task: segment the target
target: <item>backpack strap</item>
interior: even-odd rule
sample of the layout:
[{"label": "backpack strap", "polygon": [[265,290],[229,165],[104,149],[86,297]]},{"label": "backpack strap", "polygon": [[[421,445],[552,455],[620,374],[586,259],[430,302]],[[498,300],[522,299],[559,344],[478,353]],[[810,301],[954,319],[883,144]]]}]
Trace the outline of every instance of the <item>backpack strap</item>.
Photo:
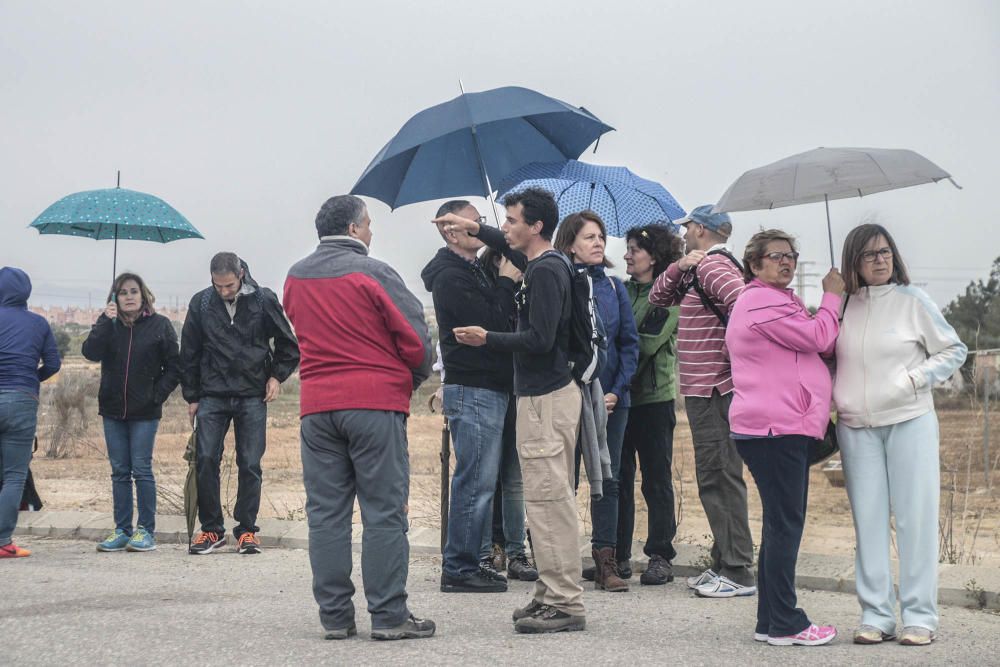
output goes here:
[{"label": "backpack strap", "polygon": [[[692,274],[692,281],[681,291],[685,293],[688,287],[693,287],[698,294],[703,305],[711,311],[720,321],[724,327],[728,327],[728,316],[722,312],[705,291],[698,280],[696,266],[695,270]],[[725,248],[718,248],[709,252],[705,256],[718,255],[722,255],[728,258],[733,265],[738,269],[741,275],[743,270],[742,264]]]}]

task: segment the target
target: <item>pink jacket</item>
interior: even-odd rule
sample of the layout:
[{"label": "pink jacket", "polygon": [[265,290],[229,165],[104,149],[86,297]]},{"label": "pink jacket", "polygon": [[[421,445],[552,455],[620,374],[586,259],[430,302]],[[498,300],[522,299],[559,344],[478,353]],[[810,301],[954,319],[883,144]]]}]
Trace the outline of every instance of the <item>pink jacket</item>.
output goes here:
[{"label": "pink jacket", "polygon": [[832,389],[831,376],[820,355],[832,353],[838,334],[841,296],[825,292],[816,316],[811,316],[792,289],[779,289],[754,278],[738,299],[731,311],[726,340],[732,366],[734,393],[729,415],[731,431],[736,434],[764,437],[771,435],[804,435],[819,439],[824,436],[829,421]]}]

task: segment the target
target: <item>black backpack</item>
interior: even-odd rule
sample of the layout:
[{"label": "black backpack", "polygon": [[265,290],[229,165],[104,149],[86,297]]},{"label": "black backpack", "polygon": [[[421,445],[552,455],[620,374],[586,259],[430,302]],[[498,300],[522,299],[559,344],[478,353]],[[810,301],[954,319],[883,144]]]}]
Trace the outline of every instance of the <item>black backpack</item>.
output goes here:
[{"label": "black backpack", "polygon": [[[707,294],[699,283],[696,270],[692,272],[692,281],[680,291],[682,295],[686,292],[688,288],[694,288],[698,294],[703,305],[716,315],[724,327],[728,326],[728,316],[722,312]],[[723,255],[729,259],[737,268],[742,275],[743,269],[742,264],[727,250],[723,248],[710,251],[706,256],[717,255]]]},{"label": "black backpack", "polygon": [[573,377],[580,383],[589,384],[599,374],[606,364],[608,344],[606,330],[597,308],[592,279],[586,269],[576,269],[564,253],[552,250],[543,254],[558,257],[570,273],[571,297],[570,331],[568,356]]}]

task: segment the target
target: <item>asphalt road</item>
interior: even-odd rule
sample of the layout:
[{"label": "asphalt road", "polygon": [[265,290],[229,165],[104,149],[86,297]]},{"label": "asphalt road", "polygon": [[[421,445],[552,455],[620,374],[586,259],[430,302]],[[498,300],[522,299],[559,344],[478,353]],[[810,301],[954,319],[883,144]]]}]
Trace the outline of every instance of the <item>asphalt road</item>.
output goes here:
[{"label": "asphalt road", "polygon": [[415,614],[436,620],[438,632],[435,638],[394,642],[371,642],[355,554],[359,637],[340,642],[324,641],[311,593],[308,557],[303,550],[270,549],[257,556],[241,556],[229,551],[204,557],[189,557],[182,546],[166,545],[148,554],[98,554],[90,542],[32,539],[28,545],[36,552],[30,559],[0,561],[0,663],[13,665],[122,664],[464,664],[630,664],[677,663],[687,665],[752,664],[950,664],[983,666],[1000,664],[1000,615],[960,608],[943,607],[940,637],[931,647],[853,646],[848,639],[858,620],[858,605],[853,595],[803,591],[798,600],[815,621],[835,624],[843,634],[826,647],[772,647],[752,641],[755,599],[709,600],[693,597],[679,581],[663,587],[633,587],[633,592],[620,595],[587,590],[588,631],[539,637],[514,634],[509,612],[529,601],[531,584],[514,581],[506,594],[448,595],[438,592],[439,564],[436,558],[422,557],[412,560],[409,578],[410,605]]}]

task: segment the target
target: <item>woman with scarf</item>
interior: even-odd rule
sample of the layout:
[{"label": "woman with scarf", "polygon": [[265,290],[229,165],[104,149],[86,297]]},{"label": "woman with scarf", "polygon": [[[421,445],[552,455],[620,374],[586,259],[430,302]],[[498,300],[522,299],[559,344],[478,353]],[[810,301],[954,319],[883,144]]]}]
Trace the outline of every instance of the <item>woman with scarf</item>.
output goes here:
[{"label": "woman with scarf", "polygon": [[[111,467],[115,530],[97,546],[98,551],[149,551],[155,549],[156,486],[152,468],[152,453],[163,404],[179,383],[180,369],[177,336],[172,324],[166,317],[155,313],[153,295],[140,276],[125,272],[115,279],[105,312],[98,318],[83,346],[82,353],[88,360],[101,362],[101,378],[99,394],[99,413],[103,418],[105,436]],[[135,488],[138,524],[133,531],[133,479]]]},{"label": "woman with scarf", "polygon": [[630,298],[626,288],[618,278],[607,276],[604,269],[613,266],[605,256],[606,230],[601,217],[593,211],[586,210],[566,216],[558,227],[553,246],[568,255],[577,268],[586,267],[591,276],[598,309],[606,331],[608,345],[607,362],[598,377],[605,394],[605,406],[608,412],[607,439],[613,477],[603,481],[603,496],[592,503],[592,552],[595,564],[593,570],[584,570],[584,578],[595,580],[595,588],[612,592],[624,592],[630,589],[621,574],[616,556],[620,470],[623,440],[630,406],[629,388],[638,363],[639,341]]}]

